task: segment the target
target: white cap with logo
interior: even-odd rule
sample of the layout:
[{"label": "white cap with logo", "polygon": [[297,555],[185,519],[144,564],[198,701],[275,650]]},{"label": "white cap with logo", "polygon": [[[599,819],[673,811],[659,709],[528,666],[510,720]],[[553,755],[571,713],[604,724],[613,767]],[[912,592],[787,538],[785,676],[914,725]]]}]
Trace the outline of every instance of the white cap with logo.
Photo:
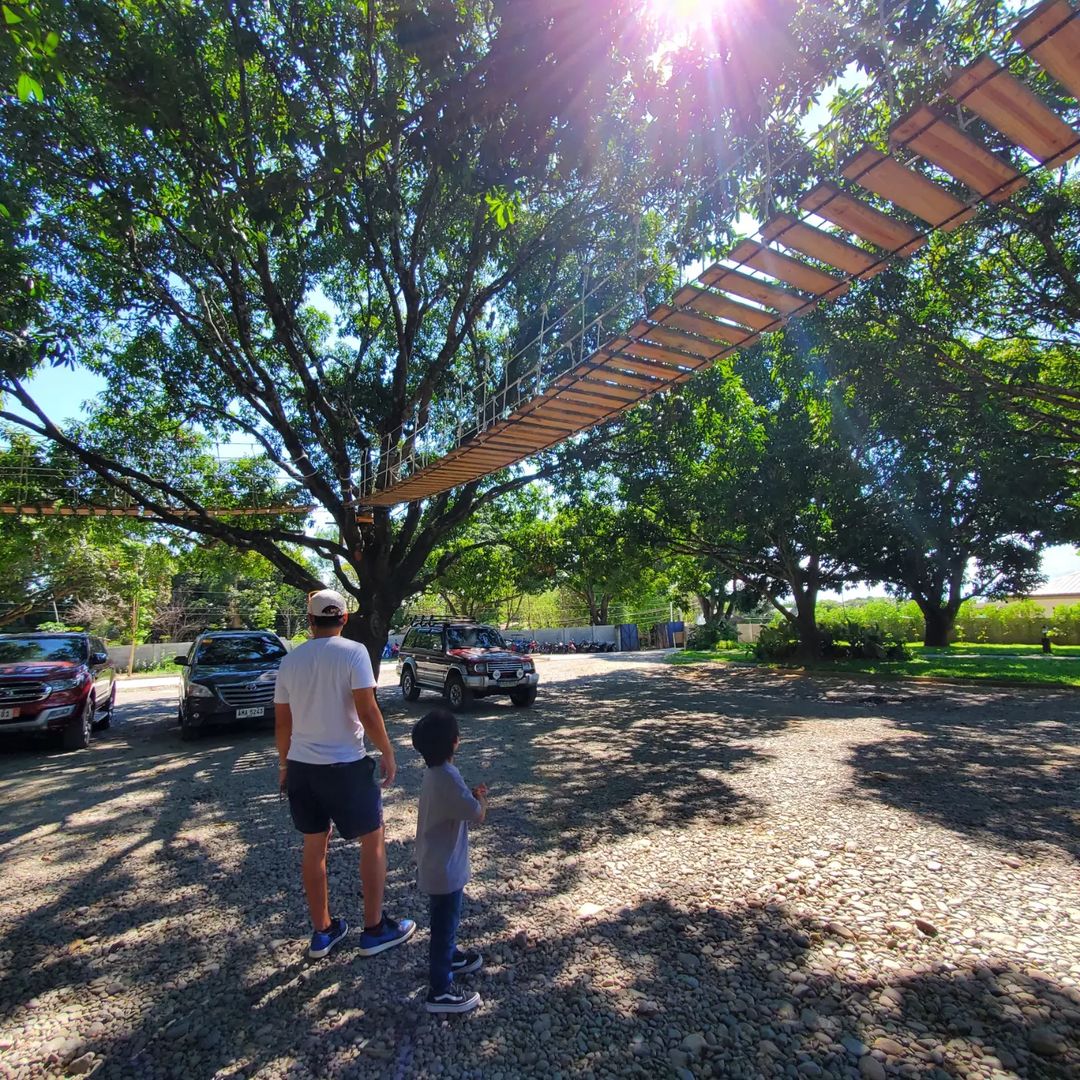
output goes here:
[{"label": "white cap with logo", "polygon": [[324,589],[309,593],[307,609],[309,615],[317,617],[339,617],[348,613],[345,598],[337,591],[330,589]]}]

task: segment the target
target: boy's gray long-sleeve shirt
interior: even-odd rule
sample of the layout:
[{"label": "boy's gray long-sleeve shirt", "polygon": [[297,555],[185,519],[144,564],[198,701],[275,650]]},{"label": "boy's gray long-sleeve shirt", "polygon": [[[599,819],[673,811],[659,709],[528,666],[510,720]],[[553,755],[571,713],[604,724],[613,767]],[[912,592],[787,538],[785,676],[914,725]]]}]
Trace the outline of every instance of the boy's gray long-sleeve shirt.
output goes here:
[{"label": "boy's gray long-sleeve shirt", "polygon": [[421,892],[432,895],[451,893],[463,888],[469,879],[468,822],[478,823],[483,817],[482,807],[465,784],[457,768],[448,762],[441,765],[427,768],[422,783],[417,817],[416,854],[418,870],[418,885]]}]

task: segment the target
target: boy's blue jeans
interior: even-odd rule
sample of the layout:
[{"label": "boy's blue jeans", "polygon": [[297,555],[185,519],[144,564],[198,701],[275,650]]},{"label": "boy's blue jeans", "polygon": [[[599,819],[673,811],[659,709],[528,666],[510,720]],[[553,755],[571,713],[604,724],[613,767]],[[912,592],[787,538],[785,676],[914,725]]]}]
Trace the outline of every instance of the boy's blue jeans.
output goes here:
[{"label": "boy's blue jeans", "polygon": [[456,948],[456,936],[462,907],[463,889],[449,894],[430,895],[430,927],[429,980],[432,993],[437,994],[445,992],[452,983],[451,961]]}]

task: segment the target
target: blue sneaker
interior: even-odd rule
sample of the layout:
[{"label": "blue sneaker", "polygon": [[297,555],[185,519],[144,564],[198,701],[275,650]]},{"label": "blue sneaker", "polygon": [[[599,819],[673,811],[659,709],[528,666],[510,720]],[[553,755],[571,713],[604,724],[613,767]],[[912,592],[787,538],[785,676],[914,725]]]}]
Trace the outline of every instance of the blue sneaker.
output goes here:
[{"label": "blue sneaker", "polygon": [[361,956],[372,956],[402,944],[411,938],[416,930],[416,923],[409,919],[396,920],[384,915],[380,927],[372,932],[365,928],[361,935],[358,951]]},{"label": "blue sneaker", "polygon": [[346,935],[348,931],[348,925],[345,919],[340,917],[334,917],[328,930],[313,932],[308,952],[309,957],[315,959],[325,957]]}]

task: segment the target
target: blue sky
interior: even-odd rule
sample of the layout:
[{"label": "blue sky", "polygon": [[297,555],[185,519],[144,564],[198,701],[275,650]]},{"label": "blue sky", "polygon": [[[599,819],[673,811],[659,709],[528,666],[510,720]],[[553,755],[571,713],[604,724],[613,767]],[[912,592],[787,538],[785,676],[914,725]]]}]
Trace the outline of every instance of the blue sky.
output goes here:
[{"label": "blue sky", "polygon": [[[82,404],[105,388],[104,380],[84,369],[51,368],[41,371],[27,384],[38,402],[54,420],[63,421],[80,416]],[[1069,573],[1080,571],[1080,558],[1074,545],[1061,545],[1045,550],[1041,569],[1048,579]],[[868,595],[873,591],[864,586],[857,586],[845,594],[849,597]]]}]

